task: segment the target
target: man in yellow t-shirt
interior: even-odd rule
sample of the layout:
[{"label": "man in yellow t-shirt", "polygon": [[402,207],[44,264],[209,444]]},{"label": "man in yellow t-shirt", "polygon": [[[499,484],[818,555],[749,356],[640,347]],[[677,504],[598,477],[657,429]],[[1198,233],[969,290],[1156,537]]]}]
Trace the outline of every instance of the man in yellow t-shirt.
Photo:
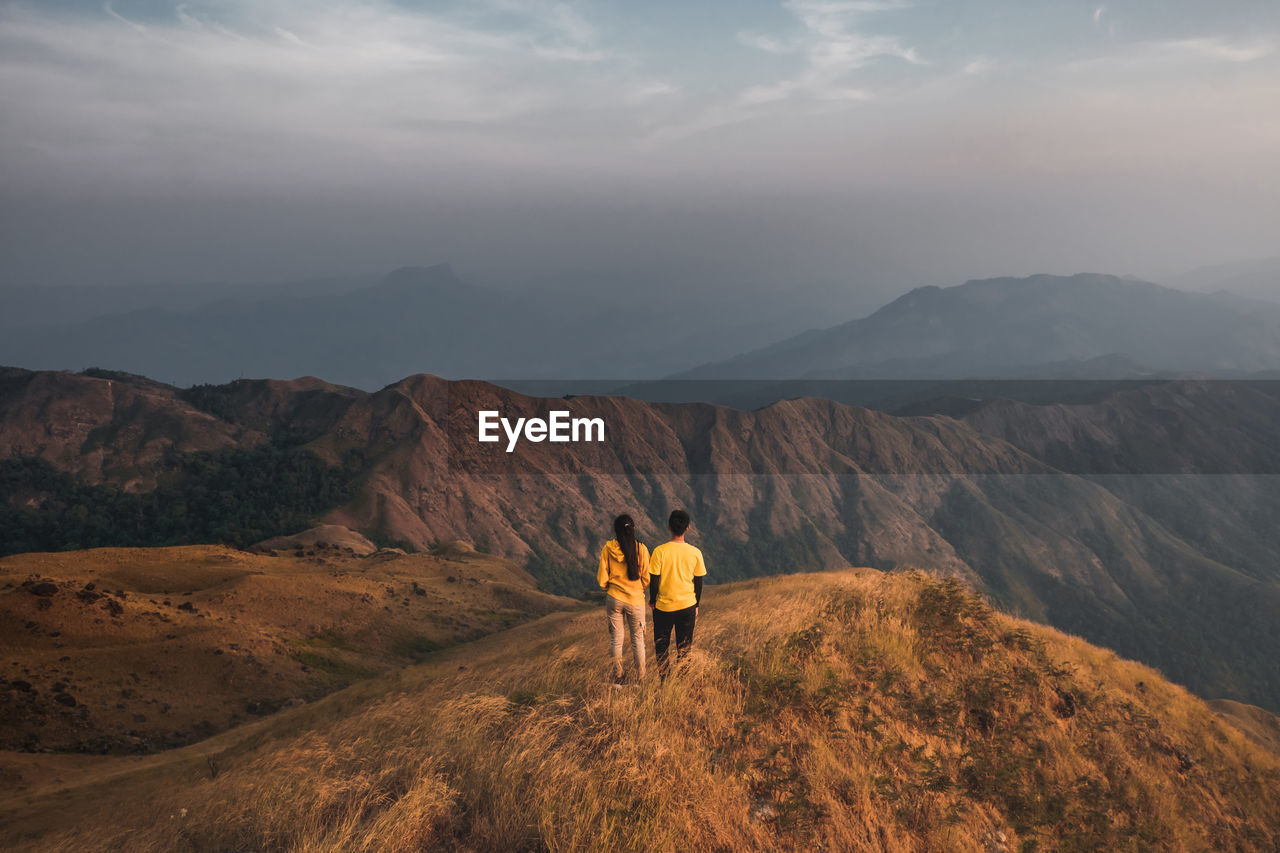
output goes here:
[{"label": "man in yellow t-shirt", "polygon": [[686,511],[678,509],[671,513],[668,524],[672,540],[653,549],[649,562],[650,581],[649,588],[649,603],[653,610],[655,656],[660,674],[664,679],[668,669],[668,653],[671,633],[674,628],[678,655],[683,657],[691,647],[706,568],[702,553],[699,549],[685,542],[685,535],[692,521]]}]

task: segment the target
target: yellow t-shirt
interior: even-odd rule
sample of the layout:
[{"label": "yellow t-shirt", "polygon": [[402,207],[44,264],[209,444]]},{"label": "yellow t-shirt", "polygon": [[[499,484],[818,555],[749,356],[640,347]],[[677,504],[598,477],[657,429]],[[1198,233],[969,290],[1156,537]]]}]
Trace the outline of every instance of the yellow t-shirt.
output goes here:
[{"label": "yellow t-shirt", "polygon": [[655,608],[667,612],[686,609],[695,605],[697,600],[694,588],[693,578],[707,575],[702,551],[686,542],[668,542],[655,547],[649,562],[651,582],[659,584]]},{"label": "yellow t-shirt", "polygon": [[648,565],[650,556],[646,546],[642,543],[637,542],[637,551],[639,578],[633,581],[628,578],[625,558],[620,546],[616,540],[611,540],[602,548],[597,578],[599,585],[611,596],[629,605],[645,605],[645,590],[649,583]]}]

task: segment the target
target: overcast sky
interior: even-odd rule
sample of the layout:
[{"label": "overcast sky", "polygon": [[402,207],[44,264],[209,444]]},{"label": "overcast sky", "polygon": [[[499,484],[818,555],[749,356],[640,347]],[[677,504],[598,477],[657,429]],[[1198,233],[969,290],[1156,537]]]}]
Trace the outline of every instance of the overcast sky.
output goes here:
[{"label": "overcast sky", "polygon": [[477,280],[539,280],[563,270],[664,270],[724,287],[740,282],[787,284],[811,293],[882,293],[988,275],[1092,270],[1154,277],[1201,265],[1277,254],[1280,219],[1280,4],[1270,0],[1121,0],[1104,4],[1042,0],[551,1],[503,0],[451,3],[321,0],[115,0],[111,2],[0,2],[0,280],[8,283],[254,280],[359,272],[446,261]]}]

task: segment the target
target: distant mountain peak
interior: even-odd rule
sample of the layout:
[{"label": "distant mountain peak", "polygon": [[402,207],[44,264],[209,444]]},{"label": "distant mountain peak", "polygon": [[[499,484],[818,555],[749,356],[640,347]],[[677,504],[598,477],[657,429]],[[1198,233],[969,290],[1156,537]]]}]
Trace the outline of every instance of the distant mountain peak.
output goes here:
[{"label": "distant mountain peak", "polygon": [[938,288],[942,290],[964,289],[974,287],[995,287],[1009,289],[1025,288],[1031,286],[1049,287],[1067,289],[1085,286],[1118,287],[1135,284],[1152,286],[1151,282],[1131,276],[1117,276],[1112,274],[1092,272],[1080,272],[1067,275],[1061,275],[1050,273],[1036,273],[1024,277],[1000,276],[968,280],[964,284],[954,287]]},{"label": "distant mountain peak", "polygon": [[[1110,378],[1157,373],[1185,376],[1195,373],[1223,377],[1253,375],[1276,370],[1280,363],[1280,315],[1270,304],[1176,290],[1159,284],[1097,273],[1079,273],[1068,276],[1043,274],[970,280],[954,287],[918,287],[863,318],[782,341],[723,362],[710,364],[676,376],[687,379],[876,379]],[[1126,364],[1108,357],[1123,354]]]},{"label": "distant mountain peak", "polygon": [[881,308],[881,312],[896,305],[930,304],[929,300],[948,300],[1027,295],[1049,291],[1061,293],[1132,289],[1136,286],[1167,291],[1170,289],[1135,278],[1125,278],[1099,273],[1078,273],[1067,276],[1043,273],[1022,277],[995,277],[970,279],[961,284],[946,287],[931,285],[914,288]]}]

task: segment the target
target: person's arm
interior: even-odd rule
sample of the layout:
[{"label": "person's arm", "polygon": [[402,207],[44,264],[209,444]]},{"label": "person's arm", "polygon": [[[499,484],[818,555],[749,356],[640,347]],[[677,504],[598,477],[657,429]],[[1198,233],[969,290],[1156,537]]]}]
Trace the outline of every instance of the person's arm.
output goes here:
[{"label": "person's arm", "polygon": [[660,549],[651,556],[649,563],[650,574],[649,575],[649,605],[651,608],[656,607],[656,600],[660,582],[661,562],[658,558]]},{"label": "person's arm", "polygon": [[606,545],[601,552],[597,578],[599,586],[603,589],[607,589],[609,578],[609,567],[608,550]]},{"label": "person's arm", "polygon": [[639,572],[642,586],[646,588],[650,586],[649,559],[650,556],[647,547],[638,542],[637,548],[637,552]]},{"label": "person's arm", "polygon": [[697,563],[694,570],[694,577],[693,577],[695,596],[695,614],[699,606],[703,588],[703,583],[706,572],[705,562],[701,551],[697,551]]}]

